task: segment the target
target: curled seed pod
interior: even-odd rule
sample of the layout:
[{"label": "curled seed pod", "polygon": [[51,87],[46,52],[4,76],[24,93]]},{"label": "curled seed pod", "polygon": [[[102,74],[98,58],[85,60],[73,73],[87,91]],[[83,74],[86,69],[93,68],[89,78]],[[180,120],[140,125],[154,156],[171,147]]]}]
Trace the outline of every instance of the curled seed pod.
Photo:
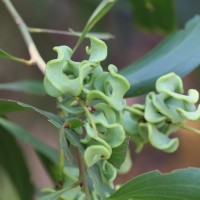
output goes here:
[{"label": "curled seed pod", "polygon": [[105,103],[99,103],[95,105],[96,111],[96,113],[103,113],[103,115],[104,115],[106,119],[109,124],[118,123],[120,123],[121,125],[122,119],[122,113],[120,112],[115,111],[111,106]]},{"label": "curled seed pod", "polygon": [[83,109],[74,98],[69,98],[65,100],[60,103],[60,106],[64,112],[65,111],[68,114],[76,115],[77,116],[85,112],[84,111]]},{"label": "curled seed pod", "polygon": [[94,83],[94,85],[95,89],[90,91],[87,96],[87,104],[90,104],[92,100],[97,99],[107,103],[117,111],[121,111],[125,106],[125,102],[123,98],[125,93],[127,92],[130,87],[130,85],[128,81],[122,76],[118,74],[117,73],[117,68],[113,65],[109,65],[108,70],[110,71],[108,72],[104,72],[97,77]]},{"label": "curled seed pod", "polygon": [[176,93],[183,94],[184,90],[183,88],[183,84],[181,78],[174,73],[169,73],[169,74],[162,76],[161,77],[157,79],[156,84],[156,90],[160,93],[165,93],[169,95],[173,95],[173,93]]},{"label": "curled seed pod", "polygon": [[128,172],[129,172],[132,166],[132,162],[131,158],[130,151],[129,148],[126,154],[125,160],[124,161],[121,165],[119,169],[117,169],[117,172],[120,174],[124,174]]},{"label": "curled seed pod", "polygon": [[187,119],[192,121],[196,121],[200,119],[200,105],[199,105],[197,110],[195,111],[190,111],[192,112],[188,111],[190,112],[184,110],[180,108],[177,108],[178,113],[183,117]]},{"label": "curled seed pod", "polygon": [[152,97],[153,93],[149,93],[146,97],[145,105],[145,109],[144,116],[145,120],[151,123],[158,123],[163,121],[167,118],[166,117],[159,113],[158,109],[157,111],[152,101]]},{"label": "curled seed pod", "polygon": [[90,48],[87,46],[86,49],[87,54],[90,55],[89,60],[90,61],[95,62],[99,64],[102,61],[106,59],[107,55],[107,45],[101,40],[97,38],[93,37],[91,37],[90,40],[91,43]]},{"label": "curled seed pod", "polygon": [[144,116],[133,114],[131,112],[127,111],[126,110],[123,114],[123,120],[122,124],[127,135],[133,140],[136,145],[136,152],[140,152],[142,150],[143,146],[147,141],[142,138],[139,131],[139,126],[141,122],[144,118],[143,118]]},{"label": "curled seed pod", "polygon": [[110,153],[110,154],[112,153],[112,149],[110,145],[103,139],[98,136],[100,135],[96,135],[96,133],[89,123],[86,123],[85,126],[86,132],[86,136],[85,138],[81,140],[81,142],[88,145],[88,146],[91,145],[102,145],[102,146],[107,148],[107,149]]},{"label": "curled seed pod", "polygon": [[168,153],[171,153],[177,150],[179,144],[179,140],[176,138],[171,139],[165,134],[159,131],[156,126],[150,123],[149,122],[146,126],[146,132],[148,132],[148,137],[150,144],[156,148]]},{"label": "curled seed pod", "polygon": [[156,82],[156,89],[158,93],[163,93],[167,94],[167,95],[175,98],[176,99],[180,99],[189,103],[195,103],[197,102],[199,98],[199,94],[197,90],[191,89],[188,91],[188,95],[183,95],[184,89],[183,90],[183,85],[182,81],[180,77],[174,73],[170,73],[168,74],[163,76],[159,78]]},{"label": "curled seed pod", "polygon": [[184,118],[194,121],[200,119],[200,108],[196,109],[195,103],[198,101],[199,95],[197,91],[193,89],[189,90],[188,95],[184,95],[183,85],[180,77],[173,73],[171,73],[166,75],[159,78],[156,83],[156,87],[158,94],[152,92],[147,95],[144,107],[144,112],[143,116],[131,109],[129,109],[129,113],[125,112],[123,124],[125,129],[127,133],[137,145],[137,150],[140,150],[144,143],[149,142],[153,146],[158,149],[162,150],[169,153],[173,152],[177,149],[179,142],[177,138],[169,139],[169,135],[175,132],[179,127],[179,125],[185,123]]},{"label": "curled seed pod", "polygon": [[79,77],[76,77],[72,79],[69,76],[65,75],[63,71],[67,62],[68,58],[69,60],[72,54],[72,50],[69,47],[65,46],[61,46],[59,47],[54,47],[54,50],[56,50],[58,54],[58,58],[50,61],[47,64],[45,74],[44,82],[44,86],[46,90],[49,95],[54,97],[58,97],[67,93],[69,93],[74,96],[80,95],[81,89],[79,86]]},{"label": "curled seed pod", "polygon": [[[185,123],[185,118],[194,121],[200,119],[200,105],[197,110],[195,104],[199,98],[199,93],[192,89],[188,91],[188,95],[184,95],[183,85],[180,77],[173,73],[168,74],[159,78],[156,83],[156,87],[157,93],[153,92],[148,94],[144,105],[136,104],[130,107],[126,106],[124,98],[125,93],[129,90],[130,85],[126,78],[119,74],[115,65],[108,65],[108,71],[103,71],[100,62],[106,59],[107,55],[107,47],[104,42],[96,38],[90,38],[90,47],[86,47],[86,52],[89,56],[88,60],[84,60],[80,62],[71,61],[72,51],[68,46],[54,47],[58,54],[58,58],[47,63],[44,84],[46,90],[48,94],[54,97],[63,97],[59,99],[64,99],[60,104],[64,114],[65,128],[71,129],[79,135],[80,142],[84,144],[84,159],[87,166],[90,167],[94,165],[98,166],[103,181],[112,187],[117,173],[116,168],[119,168],[125,158],[128,146],[127,141],[129,137],[136,143],[138,152],[142,149],[143,145],[148,142],[156,148],[169,153],[173,152],[177,149],[179,142],[177,138],[169,138],[170,134],[174,133],[179,127]],[[72,198],[70,192],[66,194],[72,199],[85,199],[84,195],[80,189]],[[119,162],[119,156],[123,157]],[[121,153],[116,152],[120,149]]]},{"label": "curled seed pod", "polygon": [[107,148],[102,145],[91,145],[88,147],[87,148],[84,153],[84,159],[87,166],[90,167],[96,163],[101,160],[105,160],[110,158],[111,154]]},{"label": "curled seed pod", "polygon": [[113,188],[113,182],[115,179],[117,175],[117,171],[115,167],[112,164],[105,160],[104,160],[99,163],[101,175],[103,182],[107,184],[111,187]]},{"label": "curled seed pod", "polygon": [[120,124],[117,123],[111,124],[110,125],[102,112],[101,114],[94,116],[94,122],[98,125],[100,125],[106,128],[104,133],[99,135],[99,137],[101,137],[103,139],[113,148],[117,147],[121,145],[125,139],[125,132],[123,128]]},{"label": "curled seed pod", "polygon": [[87,52],[90,56],[89,59],[81,62],[75,62],[71,60],[72,51],[69,47],[65,46],[55,47],[54,50],[56,50],[58,54],[58,58],[48,62],[46,68],[44,82],[44,86],[47,92],[50,96],[57,97],[64,95],[79,96],[81,93],[83,88],[84,80],[94,69],[94,67],[99,67],[101,61],[105,59],[107,55],[107,47],[104,42],[96,38],[91,38],[91,48],[87,48]]}]

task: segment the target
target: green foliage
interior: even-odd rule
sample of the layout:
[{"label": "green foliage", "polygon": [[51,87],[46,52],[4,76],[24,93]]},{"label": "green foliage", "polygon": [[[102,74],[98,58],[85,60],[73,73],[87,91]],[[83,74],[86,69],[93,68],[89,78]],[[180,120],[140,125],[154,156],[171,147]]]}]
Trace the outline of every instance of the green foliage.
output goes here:
[{"label": "green foliage", "polygon": [[[83,151],[84,155],[83,156],[86,164],[89,168],[96,164],[98,165],[102,177],[102,181],[113,187],[113,182],[116,176],[117,172],[114,166],[108,161],[112,154],[112,148],[114,150],[124,143],[126,149],[120,154],[121,159],[117,160],[119,155],[112,157],[111,161],[119,167],[125,159],[127,142],[124,129],[121,124],[122,111],[125,106],[123,96],[129,87],[127,80],[117,73],[117,68],[113,65],[108,65],[109,72],[104,72],[99,62],[106,58],[107,54],[107,48],[104,42],[95,38],[91,38],[91,45],[89,49],[87,46],[86,50],[90,58],[81,62],[76,62],[71,60],[70,56],[71,48],[62,46],[63,47],[58,48],[58,59],[48,62],[44,82],[45,87],[47,91],[51,96],[60,97],[62,96],[61,106],[65,112],[64,113],[65,123],[68,127],[65,129],[70,129],[77,134],[81,143],[86,147]],[[75,128],[69,120],[73,118],[74,111],[79,119],[84,119],[82,123],[77,123]],[[79,147],[83,145],[77,144],[77,139],[73,140],[69,139],[70,142],[76,141],[74,145]],[[77,132],[77,128],[81,128],[82,132]],[[85,131],[86,136],[82,135]],[[74,110],[70,108],[74,106]]]},{"label": "green foliage", "polygon": [[68,200],[75,199],[80,200],[84,200],[85,198],[85,196],[82,192],[80,187],[79,187],[69,190],[71,188],[65,188],[56,192],[45,196],[39,199],[40,200],[53,200],[57,199]]},{"label": "green foliage", "polygon": [[[57,164],[57,159],[55,153],[55,152],[43,143],[35,138],[29,134],[23,129],[8,121],[2,118],[1,123],[6,129],[11,130],[11,134],[15,135],[18,138],[23,140],[23,141],[31,143],[38,153],[49,173],[52,177],[54,180],[58,181],[58,169],[55,165],[56,162]],[[16,106],[18,110],[22,110],[35,111],[44,116],[48,119],[48,121],[58,128],[63,128],[63,123],[60,118],[53,114],[39,109],[24,103],[13,101],[7,101],[8,105],[12,108],[14,108],[13,110],[9,109],[4,109],[4,115],[6,112],[11,112],[16,111]],[[101,176],[99,169],[95,166],[90,168],[87,171],[88,175],[92,181],[92,184],[96,193],[105,198],[105,194],[104,189],[111,192],[111,191],[107,186],[102,183]],[[77,146],[80,150],[82,154],[84,153],[84,149],[82,145],[79,141],[80,139],[81,138],[70,129],[65,129],[65,137],[69,140],[72,145]],[[72,171],[73,165],[72,167],[70,163],[69,168],[65,168],[63,169],[67,171],[65,175],[66,180],[72,180],[72,185],[74,182],[74,178],[76,179],[73,174]],[[2,102],[2,104],[5,105],[5,100],[0,100],[0,106]],[[59,192],[60,195],[63,192]],[[40,144],[39,146],[37,145]]]},{"label": "green foliage", "polygon": [[118,191],[107,199],[110,200],[120,200],[124,199],[141,200],[181,200],[179,199],[197,200],[200,195],[200,188],[199,184],[200,180],[200,169],[196,168],[190,168],[188,169],[177,170],[170,173],[162,174],[158,171],[149,172],[139,176],[130,181],[124,185],[120,187]]},{"label": "green foliage", "polygon": [[10,54],[6,52],[1,49],[0,50],[0,57],[3,58],[11,60],[18,62],[22,62],[20,61],[23,59],[13,56]]},{"label": "green foliage", "polygon": [[[63,126],[68,136],[66,136],[70,143],[78,147],[83,155],[84,161],[89,170],[95,166],[100,172],[102,183],[106,183],[111,188],[113,188],[113,182],[117,175],[117,169],[119,169],[125,160],[127,153],[128,136],[137,144],[137,151],[140,151],[144,144],[148,142],[156,148],[169,153],[173,152],[177,149],[179,142],[177,138],[169,139],[169,135],[173,133],[180,127],[185,127],[185,119],[198,119],[200,115],[199,109],[195,111],[196,107],[195,104],[199,98],[199,93],[193,89],[189,90],[188,95],[184,95],[183,85],[180,77],[174,73],[168,74],[159,78],[156,83],[156,89],[158,94],[152,92],[148,94],[144,105],[137,104],[129,107],[124,100],[123,97],[129,88],[129,83],[125,78],[117,73],[117,68],[113,65],[108,65],[108,72],[102,70],[101,63],[107,56],[107,48],[104,42],[95,38],[91,38],[91,46],[86,48],[89,58],[88,60],[77,62],[71,60],[71,49],[65,46],[57,47],[58,51],[58,58],[52,61],[48,62],[44,80],[44,84],[48,94],[54,97],[59,97],[61,107],[63,110],[63,121],[65,121]],[[93,192],[102,197],[102,192],[94,187]]]},{"label": "green foliage", "polygon": [[87,22],[77,43],[74,49],[75,51],[81,43],[85,37],[85,36],[93,27],[110,9],[114,6],[117,1],[118,0],[102,0],[101,2],[95,10]]},{"label": "green foliage", "polygon": [[33,196],[34,188],[31,182],[29,173],[28,168],[24,159],[24,156],[21,149],[20,148],[15,139],[10,133],[10,132],[0,126],[0,175],[1,179],[0,183],[1,187],[0,199],[7,200],[13,199],[20,200],[25,200],[29,199],[32,200]]},{"label": "green foliage", "polygon": [[131,87],[126,96],[127,97],[142,95],[155,89],[155,83],[158,78],[163,75],[173,72],[182,77],[186,76],[188,74],[193,70],[198,67],[200,63],[199,50],[199,45],[200,17],[196,16],[187,23],[184,30],[177,31],[169,36],[165,39],[152,51],[140,60],[128,66],[123,70],[120,73],[127,78],[130,83]]},{"label": "green foliage", "polygon": [[174,5],[174,1],[172,0],[164,0],[160,1],[154,0],[129,0],[131,5],[132,5],[134,18],[136,24],[146,31],[152,31],[160,33],[168,33],[174,31],[176,27],[176,15]]},{"label": "green foliage", "polygon": [[42,82],[33,80],[22,80],[24,81],[20,81],[9,83],[0,83],[0,90],[7,90],[20,92],[24,92],[28,94],[45,95],[46,93],[43,86]]},{"label": "green foliage", "polygon": [[57,156],[55,151],[48,146],[43,143],[33,136],[28,133],[22,128],[15,124],[5,119],[1,118],[0,119],[0,125],[6,129],[11,134],[17,138],[18,138],[26,142],[31,144],[35,149],[50,159],[56,163],[57,163]]},{"label": "green foliage", "polygon": [[20,198],[16,188],[6,171],[1,167],[0,170],[0,181],[1,179],[0,184],[0,199],[9,200],[11,199],[20,200]]},{"label": "green foliage", "polygon": [[0,116],[2,116],[10,112],[20,111],[27,110],[29,110],[25,107],[23,107],[16,102],[7,100],[5,99],[0,99]]},{"label": "green foliage", "polygon": [[[132,166],[130,152],[128,147],[130,139],[136,144],[138,153],[142,148],[144,144],[149,143],[154,147],[168,153],[172,153],[178,148],[179,142],[178,138],[171,138],[172,134],[180,128],[184,128],[200,134],[199,130],[186,125],[186,120],[196,121],[200,119],[200,105],[196,109],[196,104],[199,98],[199,93],[193,89],[188,90],[188,94],[184,94],[182,80],[178,75],[184,76],[199,65],[198,37],[200,18],[196,17],[187,24],[185,29],[173,34],[164,41],[151,53],[142,60],[122,71],[120,75],[116,66],[110,64],[107,71],[103,69],[102,62],[107,58],[107,47],[104,42],[94,37],[90,37],[90,47],[86,47],[87,59],[78,62],[73,60],[73,55],[85,37],[92,28],[113,6],[118,0],[102,0],[89,19],[74,49],[67,46],[59,46],[54,48],[59,57],[48,62],[46,66],[44,78],[44,87],[38,81],[22,81],[4,84],[0,84],[0,89],[18,91],[33,94],[48,94],[56,99],[59,114],[54,114],[20,102],[0,99],[0,144],[0,199],[13,199],[20,200],[33,198],[33,187],[30,181],[29,173],[21,151],[14,138],[19,139],[32,145],[35,149],[49,174],[55,183],[56,189],[45,188],[39,199],[44,200],[113,200],[117,199],[148,200],[188,199],[195,200],[200,196],[199,179],[200,174],[199,169],[191,169],[179,170],[166,174],[162,174],[158,171],[150,172],[135,178],[122,186],[117,190],[113,183],[118,173],[126,173]],[[137,21],[143,27],[161,32],[172,31],[175,26],[173,6],[171,0],[160,2],[152,0],[132,0],[135,11]],[[59,143],[58,153],[22,128],[4,117],[7,114],[16,111],[34,111],[47,118],[49,122],[59,129],[58,139]],[[42,60],[28,32],[28,27],[21,21],[19,25],[26,43],[34,48],[30,50],[30,61],[14,57],[0,49],[0,57],[30,65],[36,62],[43,71],[43,60]],[[127,105],[124,97],[139,95],[148,92],[144,104]],[[21,19],[9,0],[3,2],[15,18]],[[169,16],[167,22],[162,16],[166,17],[166,11]],[[157,92],[152,92],[155,86]]]}]

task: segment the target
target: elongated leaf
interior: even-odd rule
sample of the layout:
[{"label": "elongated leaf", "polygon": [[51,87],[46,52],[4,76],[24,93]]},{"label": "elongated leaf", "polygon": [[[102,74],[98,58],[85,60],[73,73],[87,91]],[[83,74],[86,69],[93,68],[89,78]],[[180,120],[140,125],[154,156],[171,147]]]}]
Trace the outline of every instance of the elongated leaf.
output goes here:
[{"label": "elongated leaf", "polygon": [[61,119],[56,115],[52,113],[45,111],[42,110],[30,105],[20,102],[11,100],[1,99],[0,100],[0,115],[2,115],[10,112],[19,111],[24,111],[22,110],[31,111],[35,111],[44,116],[47,118],[49,122],[50,122],[58,128],[61,128],[63,123]]},{"label": "elongated leaf", "polygon": [[[7,120],[0,118],[0,123],[5,129],[9,130],[11,134],[25,142],[29,143],[30,144],[34,147],[40,158],[46,169],[48,170],[49,174],[54,181],[57,181],[58,179],[57,167],[58,157],[56,151],[51,148],[30,134],[25,130],[17,125]],[[28,106],[27,104],[23,104],[19,102],[0,99],[0,115],[5,114],[9,112],[20,111],[28,110],[28,111],[32,110],[36,110],[44,115],[49,117],[48,119],[54,124],[58,124],[58,122],[54,122],[59,119],[51,113],[37,109],[34,107]],[[53,118],[49,119],[51,117]]]},{"label": "elongated leaf", "polygon": [[7,113],[11,112],[20,111],[29,110],[28,108],[24,107],[20,106],[22,105],[17,104],[17,102],[7,100],[3,99],[0,99],[0,115],[5,115]]},{"label": "elongated leaf", "polygon": [[[11,192],[14,189],[17,192],[21,200],[33,199],[33,187],[31,183],[30,178],[29,172],[21,151],[21,150],[16,142],[14,137],[7,131],[0,126],[0,169],[2,168],[5,170],[6,174],[1,174],[4,171],[0,171],[0,177],[1,177],[0,181],[0,185],[3,184],[2,181],[5,181],[5,177],[7,182],[11,182],[8,184],[13,184],[13,189],[12,188],[8,188],[7,192]],[[5,187],[6,190],[6,185],[3,185],[0,190],[1,190]],[[9,200],[2,197],[1,199],[4,200]],[[0,197],[4,194],[1,192]],[[5,176],[9,176],[6,178]],[[10,181],[8,178],[9,177]],[[16,198],[17,200],[17,195]]]},{"label": "elongated leaf", "polygon": [[[39,141],[35,139],[37,138],[31,138],[34,137],[30,135],[24,130],[20,127],[15,124],[4,119],[0,118],[0,124],[1,124],[14,135],[20,139],[33,145],[34,148],[39,152],[46,156],[46,158],[50,158],[50,160],[54,162],[57,161],[57,156],[55,156],[55,153],[50,150],[48,152],[48,148],[44,148],[46,147]],[[92,167],[88,168],[87,172],[92,182],[90,183],[92,188],[93,186],[95,190],[99,196],[105,197],[105,193],[102,187],[99,187],[104,185],[105,187],[104,189],[110,192],[111,192],[109,188],[105,185],[103,184],[101,180],[101,176],[98,169],[96,165]],[[63,128],[63,122],[55,115],[51,113],[41,110],[30,105],[15,101],[8,101],[12,106],[15,105],[19,105],[19,106],[27,108],[29,110],[35,111],[44,116],[54,125],[58,128]],[[84,147],[83,146],[80,142],[80,140],[79,136],[69,129],[65,129],[65,133],[66,138],[70,141],[71,144],[78,147],[82,155],[83,155],[84,151]],[[50,172],[54,179],[56,178],[53,171],[52,172],[50,168]],[[5,99],[0,99],[0,105],[6,101]],[[48,159],[47,162],[45,160],[45,164],[47,163],[48,165],[49,161]],[[6,110],[3,112],[6,113]]]},{"label": "elongated leaf", "polygon": [[81,35],[74,49],[75,50],[76,50],[83,40],[85,36],[93,27],[108,11],[112,8],[117,1],[118,0],[102,0],[101,2],[95,10],[89,19],[83,30]]},{"label": "elongated leaf", "polygon": [[149,172],[135,178],[124,185],[107,200],[120,200],[124,199],[141,200],[195,200],[199,199],[200,195],[200,168],[190,168],[188,169],[177,170],[170,173],[162,174],[158,171]]},{"label": "elongated leaf", "polygon": [[19,62],[21,62],[23,59],[13,56],[10,54],[6,52],[1,49],[0,50],[0,57],[11,60]]},{"label": "elongated leaf", "polygon": [[[96,165],[95,165],[90,168],[88,168],[88,174],[92,181],[91,185],[100,196],[105,197],[105,193],[104,190],[105,190],[111,193],[110,189],[104,184],[102,182],[100,173]],[[44,116],[54,125],[58,128],[63,128],[63,123],[59,117],[53,114],[39,109],[24,103],[13,101],[9,101],[10,105],[20,105],[18,106],[24,107],[31,111],[35,111]],[[30,138],[26,136],[25,139],[23,137],[25,133],[23,129],[22,131],[21,128],[16,125],[13,126],[13,124],[14,123],[3,120],[0,117],[0,124],[2,123],[5,127],[7,129],[13,131],[12,134],[15,135],[21,139],[26,141],[28,142],[29,138],[31,141],[31,138]],[[83,155],[84,151],[84,146],[80,143],[79,139],[80,140],[79,136],[69,129],[65,129],[65,134],[66,138],[70,141],[71,144],[78,147],[82,155]],[[30,145],[31,144],[40,152],[44,155],[51,160],[55,160],[54,156],[50,157],[49,157],[48,153],[46,154],[45,155],[46,150],[41,150],[43,149],[37,148],[38,146],[37,140],[33,145],[30,141]],[[0,106],[2,102],[5,103],[5,100],[1,99],[0,100]],[[13,110],[7,110],[10,112]],[[10,128],[10,122],[12,126]],[[49,153],[53,155],[51,151]],[[3,112],[6,113],[6,110]],[[103,190],[102,186],[103,187],[105,188]],[[20,133],[18,131],[19,129]],[[33,141],[35,141],[34,138]]]},{"label": "elongated leaf", "polygon": [[[17,125],[7,120],[0,118],[0,123],[5,129],[9,130],[11,134],[25,142],[29,143],[30,144],[34,147],[40,158],[46,169],[48,170],[49,174],[54,181],[58,181],[57,164],[58,160],[58,156],[55,150],[54,150],[30,134],[25,130]],[[62,124],[59,118],[55,115],[51,113],[44,111],[41,110],[29,105],[21,103],[21,102],[12,101],[0,99],[0,115],[5,114],[9,112],[20,111],[26,110],[27,111],[35,111],[41,114],[46,117],[50,122],[58,127],[62,127]]]},{"label": "elongated leaf", "polygon": [[18,102],[17,103],[17,104],[22,106],[23,107],[29,108],[31,111],[35,111],[44,116],[48,119],[48,121],[52,123],[52,124],[58,128],[62,128],[63,123],[61,119],[56,115],[52,113],[42,110],[30,105],[24,103]]},{"label": "elongated leaf", "polygon": [[56,163],[57,163],[57,156],[56,151],[55,151],[51,148],[33,136],[31,135],[25,130],[19,126],[15,124],[14,123],[2,118],[0,118],[0,125],[10,133],[17,138],[21,139],[21,140],[26,142],[30,144],[38,151],[44,155],[49,158]]},{"label": "elongated leaf", "polygon": [[25,81],[20,81],[9,83],[0,83],[0,90],[9,90],[13,91],[29,93],[30,94],[45,95],[46,93],[44,89],[43,84],[41,81],[29,80],[23,80]]},{"label": "elongated leaf", "polygon": [[0,199],[7,200],[14,199],[16,200],[20,200],[20,198],[16,188],[11,179],[7,173],[4,169],[4,168],[0,166]]},{"label": "elongated leaf", "polygon": [[132,5],[135,23],[142,28],[147,31],[155,31],[161,33],[167,33],[175,30],[176,26],[176,18],[174,5],[174,1],[172,0],[164,0],[160,1],[156,0],[129,0],[131,5]]},{"label": "elongated leaf", "polygon": [[143,58],[125,68],[125,69],[120,72],[130,81],[131,87],[126,96],[127,97],[135,96],[144,94],[154,89],[157,78],[167,73],[174,72],[180,76],[183,77],[199,66],[200,62],[200,42],[199,38],[200,28],[200,16],[196,16],[186,24],[185,29],[172,34],[164,40],[152,51]]}]

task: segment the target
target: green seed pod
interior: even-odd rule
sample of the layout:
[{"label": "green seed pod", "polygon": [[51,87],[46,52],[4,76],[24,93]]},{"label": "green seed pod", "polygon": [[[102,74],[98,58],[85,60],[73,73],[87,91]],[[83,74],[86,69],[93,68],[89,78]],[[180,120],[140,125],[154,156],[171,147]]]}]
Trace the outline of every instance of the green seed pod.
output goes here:
[{"label": "green seed pod", "polygon": [[170,139],[167,135],[162,133],[157,129],[155,125],[148,123],[147,127],[148,131],[148,136],[150,144],[156,148],[164,151],[168,153],[171,153],[177,150],[179,144],[179,140],[176,138]]},{"label": "green seed pod", "polygon": [[75,62],[71,60],[72,51],[69,47],[65,46],[55,47],[54,50],[56,50],[58,54],[58,58],[48,62],[46,68],[44,82],[44,86],[47,92],[50,96],[57,97],[64,95],[79,96],[83,88],[84,81],[87,76],[94,70],[94,68],[99,66],[101,61],[105,59],[107,55],[107,47],[104,42],[96,38],[91,38],[91,48],[87,48],[87,52],[90,56],[89,59],[81,62]]},{"label": "green seed pod", "polygon": [[98,125],[100,125],[106,128],[106,129],[105,133],[101,134],[98,135],[103,139],[113,148],[114,148],[121,145],[125,139],[125,132],[123,128],[120,124],[117,123],[113,124],[109,124],[105,117],[103,113],[100,114],[94,117],[94,122]]},{"label": "green seed pod", "polygon": [[163,121],[166,120],[166,117],[159,113],[159,112],[154,105],[152,101],[152,97],[153,93],[149,93],[146,97],[145,105],[145,109],[144,116],[145,120],[151,123],[158,123]]},{"label": "green seed pod", "polygon": [[117,171],[115,167],[110,163],[108,161],[104,160],[105,161],[102,161],[99,163],[101,175],[103,182],[107,184],[112,188],[114,188],[113,182],[115,179],[117,175]]},{"label": "green seed pod", "polygon": [[183,117],[187,119],[192,121],[196,121],[200,119],[200,105],[199,105],[197,110],[192,112],[188,112],[180,108],[177,108],[178,113]]},{"label": "green seed pod", "polygon": [[127,92],[130,87],[130,85],[128,81],[122,76],[118,74],[117,73],[117,68],[113,65],[109,65],[108,70],[110,71],[108,72],[104,72],[97,77],[94,83],[95,90],[92,90],[88,93],[86,101],[89,105],[91,101],[95,99],[102,100],[102,101],[107,103],[117,111],[121,111],[125,106],[125,102],[123,98],[125,93]]},{"label": "green seed pod", "polygon": [[[54,50],[57,51],[58,55],[58,58],[50,61],[47,64],[45,74],[44,82],[44,86],[47,92],[50,96],[56,97],[60,96],[66,92],[68,92],[64,90],[76,89],[75,88],[77,84],[77,82],[75,85],[76,80],[70,80],[63,72],[66,62],[71,56],[72,55],[72,51],[69,47],[65,46],[62,46],[58,47],[54,47]],[[71,89],[70,87],[71,85]]]},{"label": "green seed pod", "polygon": [[84,153],[84,159],[87,166],[90,167],[101,160],[109,159],[111,155],[111,154],[107,148],[102,145],[92,145],[88,147],[87,148]]},{"label": "green seed pod", "polygon": [[130,152],[130,150],[128,149],[125,160],[124,161],[120,167],[118,170],[117,168],[117,172],[120,174],[125,174],[130,171],[130,170],[132,167],[132,162]]},{"label": "green seed pod", "polygon": [[[126,109],[131,113],[124,113],[124,117],[127,121],[124,120],[123,123],[124,128],[127,133],[131,138],[137,144],[138,148],[143,146],[144,143],[149,142],[153,146],[158,149],[162,150],[169,153],[173,152],[177,149],[179,142],[177,138],[170,139],[169,135],[173,133],[181,126],[185,123],[184,118],[194,121],[200,119],[200,108],[196,109],[195,103],[198,101],[199,95],[197,91],[193,89],[189,90],[188,95],[184,95],[182,80],[175,73],[171,73],[166,75],[159,78],[156,83],[156,87],[158,94],[152,92],[147,95],[144,107],[144,113],[135,112],[138,111],[132,108]],[[132,124],[130,126],[131,120]]]}]

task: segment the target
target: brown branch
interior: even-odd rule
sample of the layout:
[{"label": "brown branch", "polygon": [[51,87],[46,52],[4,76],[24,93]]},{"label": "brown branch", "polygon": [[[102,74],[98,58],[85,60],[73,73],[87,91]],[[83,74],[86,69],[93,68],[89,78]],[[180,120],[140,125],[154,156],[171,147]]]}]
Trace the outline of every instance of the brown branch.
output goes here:
[{"label": "brown branch", "polygon": [[2,0],[3,4],[4,4],[11,15],[16,24],[17,24],[20,31],[22,35],[27,47],[29,51],[30,57],[31,57],[29,63],[33,63],[37,64],[38,68],[44,73],[46,64],[42,58],[28,30],[28,28],[27,26],[21,17],[18,13],[14,6],[12,4],[10,0]]},{"label": "brown branch", "polygon": [[91,200],[90,193],[87,183],[86,177],[85,174],[85,166],[80,153],[79,149],[76,147],[76,153],[78,161],[80,177],[80,180],[82,184],[82,186],[86,196],[86,200]]}]

